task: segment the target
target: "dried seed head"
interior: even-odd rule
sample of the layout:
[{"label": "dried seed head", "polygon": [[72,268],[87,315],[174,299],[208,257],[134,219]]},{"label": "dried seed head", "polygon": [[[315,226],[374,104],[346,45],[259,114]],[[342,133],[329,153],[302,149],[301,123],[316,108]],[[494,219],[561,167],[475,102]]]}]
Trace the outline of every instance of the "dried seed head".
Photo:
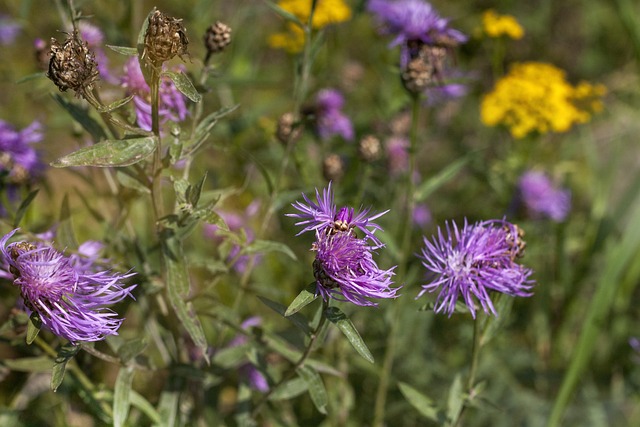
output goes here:
[{"label": "dried seed head", "polygon": [[324,159],[323,164],[323,174],[324,178],[328,181],[336,181],[341,179],[344,174],[344,163],[342,159],[339,155],[335,154],[330,154]]},{"label": "dried seed head", "polygon": [[37,67],[43,71],[47,71],[49,64],[51,56],[51,49],[48,43],[42,39],[37,38],[34,43],[34,55]]},{"label": "dried seed head", "polygon": [[82,40],[77,30],[74,31],[61,46],[56,39],[51,38],[51,57],[49,63],[47,77],[53,81],[58,87],[60,91],[65,91],[70,88],[74,90],[78,96],[85,90],[92,85],[99,75],[94,53],[88,49],[87,43]]},{"label": "dried seed head", "polygon": [[303,125],[294,113],[290,112],[286,112],[278,120],[276,131],[276,138],[282,143],[286,145],[290,142],[294,142],[298,140],[302,134],[303,130]]},{"label": "dried seed head", "polygon": [[162,63],[171,59],[177,55],[184,59],[181,55],[187,55],[188,37],[187,39],[186,30],[182,23],[182,19],[173,18],[157,10],[153,11],[148,20],[148,27],[145,35],[144,42],[145,50],[144,54],[151,62],[155,66],[160,66]]},{"label": "dried seed head", "polygon": [[223,51],[226,46],[230,44],[231,40],[231,35],[232,29],[227,25],[219,21],[215,22],[217,23],[211,25],[207,30],[204,36],[204,43],[208,53],[208,55],[214,54]]},{"label": "dried seed head", "polygon": [[358,152],[362,159],[368,162],[373,162],[379,159],[381,155],[381,145],[380,140],[376,137],[372,135],[367,135],[359,141],[358,148]]},{"label": "dried seed head", "polygon": [[433,83],[434,72],[435,72],[434,68],[430,63],[423,60],[424,59],[419,57],[411,60],[401,74],[402,81],[405,88],[411,93],[416,94],[421,93],[429,86]]}]

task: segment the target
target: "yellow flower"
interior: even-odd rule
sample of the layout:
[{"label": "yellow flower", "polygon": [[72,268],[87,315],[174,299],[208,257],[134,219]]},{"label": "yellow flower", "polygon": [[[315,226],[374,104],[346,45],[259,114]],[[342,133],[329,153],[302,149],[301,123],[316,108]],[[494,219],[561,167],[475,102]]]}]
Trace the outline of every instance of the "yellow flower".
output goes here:
[{"label": "yellow flower", "polygon": [[565,72],[550,64],[534,62],[513,64],[508,74],[496,83],[494,90],[483,97],[481,104],[481,120],[486,126],[506,125],[514,138],[521,138],[532,132],[546,133],[551,132],[567,132],[574,124],[589,122],[592,113],[602,110],[602,97],[606,92],[606,88],[601,84],[594,85],[581,81],[577,86],[573,86],[566,81]]},{"label": "yellow flower", "polygon": [[[312,21],[312,28],[316,30],[329,25],[346,21],[351,18],[351,10],[344,0],[318,0],[314,13]],[[296,53],[303,49],[305,39],[303,29],[293,23],[289,22],[286,27],[286,31],[271,35],[268,40],[268,44],[274,48],[281,48],[291,53]],[[276,4],[283,9],[296,16],[302,23],[307,24],[311,10],[312,0],[281,0]]]},{"label": "yellow flower", "polygon": [[490,37],[497,38],[502,36],[506,36],[515,39],[521,39],[524,34],[524,30],[513,15],[499,15],[493,10],[488,10],[483,13],[482,21],[484,32]]}]

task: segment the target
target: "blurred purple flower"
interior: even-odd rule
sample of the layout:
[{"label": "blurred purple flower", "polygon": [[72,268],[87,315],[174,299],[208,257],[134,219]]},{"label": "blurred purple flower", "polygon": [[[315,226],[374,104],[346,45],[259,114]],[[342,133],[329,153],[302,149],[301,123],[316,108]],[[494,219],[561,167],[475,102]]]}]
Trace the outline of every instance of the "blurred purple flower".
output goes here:
[{"label": "blurred purple flower", "polygon": [[109,62],[103,47],[104,39],[104,34],[100,28],[86,21],[80,21],[79,26],[78,24],[80,34],[82,38],[86,42],[88,46],[95,55],[98,70],[102,79],[110,83],[117,83],[118,79],[111,74],[108,67]]},{"label": "blurred purple flower", "polygon": [[468,93],[468,87],[463,84],[455,84],[445,84],[438,86],[429,87],[426,91],[427,99],[426,101],[428,105],[432,106],[463,97]]},{"label": "blurred purple flower", "polygon": [[409,162],[409,158],[408,149],[410,145],[408,139],[402,136],[391,136],[385,143],[385,148],[387,156],[387,163],[389,172],[392,176],[396,176],[400,175],[408,170]]},{"label": "blurred purple flower", "polygon": [[[250,386],[254,389],[264,393],[269,390],[268,380],[252,363],[248,362],[239,367],[239,372],[246,380]],[[245,320],[241,325],[242,329],[247,330],[252,327],[260,326],[262,322],[261,318],[256,315]],[[238,334],[235,338],[230,341],[227,347],[230,348],[239,346],[245,344],[248,340],[246,335]]]},{"label": "blurred purple flower", "polygon": [[297,235],[301,234],[308,231],[313,231],[329,233],[330,231],[341,232],[348,232],[353,234],[353,229],[357,228],[364,234],[366,238],[371,239],[378,247],[382,244],[374,235],[375,231],[383,229],[373,221],[390,211],[389,210],[373,215],[369,215],[371,208],[361,209],[357,211],[350,207],[342,207],[338,211],[334,201],[334,195],[331,188],[332,184],[330,181],[327,188],[322,191],[322,197],[316,188],[316,202],[311,201],[303,192],[302,197],[307,204],[297,201],[291,205],[301,213],[286,214],[286,216],[303,219],[295,224],[306,226]]},{"label": "blurred purple flower", "polygon": [[535,281],[529,280],[532,271],[516,263],[516,258],[520,257],[524,248],[520,230],[514,225],[504,220],[481,221],[470,226],[465,219],[464,226],[460,230],[455,222],[446,223],[446,237],[439,227],[437,236],[430,241],[424,237],[425,246],[420,257],[425,268],[436,275],[432,282],[422,286],[423,290],[418,294],[417,298],[428,292],[439,290],[434,309],[436,313],[444,312],[450,315],[454,312],[457,299],[461,296],[475,319],[476,315],[476,299],[486,313],[498,316],[488,293],[492,291],[512,296],[528,297],[532,295],[530,291]]},{"label": "blurred purple flower", "polygon": [[[138,125],[143,129],[150,131],[152,128],[152,123],[150,99],[150,89],[145,80],[140,67],[139,61],[137,56],[129,58],[124,67],[125,74],[121,79],[121,84],[127,91],[127,95],[134,95],[133,102],[135,107]],[[185,96],[179,91],[168,77],[163,77],[160,84],[159,93],[160,102],[159,109],[160,122],[163,123],[170,120],[174,122],[181,122],[187,117],[188,113]]]},{"label": "blurred purple flower", "polygon": [[0,45],[9,45],[13,43],[22,29],[22,25],[13,20],[11,17],[0,13]]},{"label": "blurred purple flower", "polygon": [[530,215],[535,218],[547,217],[557,222],[562,222],[568,216],[571,206],[571,194],[569,190],[557,188],[544,173],[535,171],[528,171],[522,175],[519,181],[519,197]]},{"label": "blurred purple flower", "polygon": [[334,89],[324,89],[319,91],[316,97],[316,125],[319,136],[323,139],[327,139],[335,135],[339,135],[346,140],[351,141],[354,137],[354,130],[350,119],[341,111],[344,104],[344,98],[338,90]]},{"label": "blurred purple flower", "polygon": [[418,204],[414,207],[413,214],[412,218],[415,225],[420,228],[425,228],[432,221],[432,217],[431,212],[426,204],[422,203],[423,204]]},{"label": "blurred purple flower", "polygon": [[136,285],[125,287],[122,282],[135,274],[114,274],[108,271],[99,271],[95,268],[91,268],[84,262],[79,262],[58,252],[50,246],[38,246],[24,241],[6,244],[17,230],[13,230],[0,240],[0,250],[6,270],[14,277],[13,283],[20,287],[25,307],[30,311],[37,312],[44,326],[55,334],[72,342],[101,340],[110,335],[115,335],[123,320],[116,313],[107,307],[120,301],[129,296]]},{"label": "blurred purple flower", "polygon": [[41,141],[43,138],[41,123],[35,121],[21,131],[17,131],[13,126],[0,119],[0,173],[7,174],[9,182],[23,182],[39,175],[43,168],[42,164],[35,149],[30,145]]}]

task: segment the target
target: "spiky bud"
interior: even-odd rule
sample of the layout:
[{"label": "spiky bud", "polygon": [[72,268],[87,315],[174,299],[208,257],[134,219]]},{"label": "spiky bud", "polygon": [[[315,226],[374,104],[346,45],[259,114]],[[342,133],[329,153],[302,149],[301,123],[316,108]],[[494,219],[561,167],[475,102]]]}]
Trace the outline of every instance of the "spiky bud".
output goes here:
[{"label": "spiky bud", "polygon": [[183,55],[187,55],[188,39],[186,34],[186,30],[182,23],[182,19],[171,17],[156,9],[149,17],[147,30],[145,34],[144,43],[145,49],[144,56],[155,66],[160,66],[162,63],[171,59],[177,55],[183,60]]},{"label": "spiky bud", "polygon": [[303,126],[298,117],[293,112],[286,112],[278,120],[276,131],[276,138],[282,143],[286,145],[290,142],[294,142],[299,139],[302,134]]},{"label": "spiky bud", "polygon": [[232,29],[224,23],[217,21],[216,23],[211,25],[207,30],[204,36],[204,43],[207,50],[207,55],[218,53],[224,50],[226,46],[231,43],[231,37]]},{"label": "spiky bud", "polygon": [[51,57],[49,63],[47,77],[52,80],[61,91],[65,91],[70,88],[74,90],[79,97],[89,86],[91,86],[99,75],[94,53],[88,48],[87,43],[82,40],[77,30],[74,30],[61,46],[56,39],[51,38]]},{"label": "spiky bud", "polygon": [[337,154],[330,154],[323,160],[323,174],[324,178],[328,181],[336,181],[342,178],[344,174],[344,162],[341,157]]},{"label": "spiky bud", "polygon": [[361,158],[367,162],[373,162],[379,159],[381,155],[381,145],[380,140],[376,137],[372,135],[367,135],[359,141],[358,148],[358,152]]}]

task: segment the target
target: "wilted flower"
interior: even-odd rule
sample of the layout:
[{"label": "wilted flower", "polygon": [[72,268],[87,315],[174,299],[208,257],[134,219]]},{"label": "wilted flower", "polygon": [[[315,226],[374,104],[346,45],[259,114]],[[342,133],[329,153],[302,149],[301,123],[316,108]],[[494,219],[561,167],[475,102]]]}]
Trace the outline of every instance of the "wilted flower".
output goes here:
[{"label": "wilted flower", "polygon": [[[351,10],[344,0],[319,0],[316,4],[311,24],[313,29],[317,30],[333,24],[344,22],[351,18]],[[304,32],[299,26],[290,22],[286,24],[287,31],[270,35],[268,42],[271,47],[284,49],[291,53],[296,53],[302,50],[305,41]],[[295,16],[304,24],[308,22],[311,11],[312,4],[312,0],[280,0],[276,3],[279,7]]]},{"label": "wilted flower", "polygon": [[344,104],[344,98],[338,90],[334,89],[324,89],[319,91],[316,97],[315,106],[313,110],[317,132],[322,139],[328,139],[335,135],[339,135],[346,140],[351,141],[354,137],[354,130],[350,119],[341,111]]},{"label": "wilted flower", "polygon": [[589,122],[592,113],[602,110],[601,98],[606,92],[606,88],[600,84],[592,85],[583,81],[574,87],[566,81],[565,72],[550,64],[534,62],[514,64],[507,75],[497,82],[493,91],[483,97],[481,105],[481,119],[486,126],[506,125],[514,138],[521,138],[530,133],[567,132],[574,124]]},{"label": "wilted flower", "polygon": [[0,45],[9,45],[13,43],[20,32],[22,27],[22,25],[15,21],[10,17],[4,14],[0,14]]},{"label": "wilted flower", "polygon": [[72,342],[87,341],[98,341],[109,335],[115,335],[123,320],[108,307],[130,296],[135,286],[124,287],[122,282],[134,274],[115,274],[108,271],[99,271],[97,267],[80,260],[76,257],[67,257],[49,246],[41,246],[22,241],[7,245],[7,241],[15,234],[16,229],[0,239],[0,250],[6,270],[13,276],[13,283],[20,287],[25,306],[28,310],[37,313],[43,325],[55,334]]},{"label": "wilted flower", "polygon": [[[135,108],[138,125],[145,130],[152,130],[152,110],[150,102],[150,89],[145,80],[141,70],[138,58],[134,56],[129,59],[125,64],[124,69],[125,73],[121,80],[121,84],[126,90],[128,95],[134,95],[133,101]],[[164,76],[161,80],[159,91],[159,114],[161,124],[169,120],[176,122],[181,122],[187,117],[188,113],[185,96],[177,89],[172,81],[168,77]]]},{"label": "wilted flower", "polygon": [[217,23],[211,25],[207,30],[204,36],[204,43],[207,50],[207,58],[213,54],[221,52],[231,43],[231,28],[227,25],[219,21],[215,22]]},{"label": "wilted flower", "polygon": [[446,224],[446,236],[439,227],[438,235],[431,240],[424,238],[425,246],[420,257],[425,268],[435,274],[433,281],[423,286],[423,290],[418,295],[439,290],[434,309],[437,313],[442,312],[452,314],[459,296],[463,299],[475,319],[477,300],[485,313],[498,315],[490,298],[490,292],[497,292],[512,296],[526,297],[532,295],[530,291],[534,282],[528,278],[533,272],[515,262],[523,255],[525,244],[522,239],[523,233],[518,227],[504,220],[481,221],[470,226],[466,221],[460,230],[454,221]]},{"label": "wilted flower", "polygon": [[52,38],[50,47],[51,53],[47,77],[52,80],[61,92],[72,88],[79,97],[91,87],[98,77],[99,73],[94,53],[89,48],[87,42],[83,41],[78,31],[74,30],[67,38],[61,46],[56,39]]},{"label": "wilted flower", "polygon": [[182,23],[182,19],[178,19],[167,15],[156,9],[151,14],[148,19],[148,25],[144,40],[145,51],[143,56],[149,59],[155,67],[159,67],[162,63],[171,59],[177,55],[181,58],[183,55],[187,55],[188,39],[186,35],[186,30]]},{"label": "wilted flower", "polygon": [[43,139],[41,123],[35,121],[23,130],[18,131],[10,124],[0,119],[0,172],[1,182],[7,182],[11,184],[18,184],[26,182],[32,179],[41,172],[42,166],[37,153],[31,144],[39,142]]},{"label": "wilted flower", "polygon": [[104,40],[104,34],[100,28],[86,21],[80,21],[78,28],[82,39],[86,41],[87,45],[95,55],[98,70],[101,78],[106,81],[112,83],[116,83],[117,80],[114,77],[109,71],[108,66],[109,62],[106,54],[103,48]]},{"label": "wilted flower", "polygon": [[505,36],[514,39],[521,39],[524,34],[524,30],[515,17],[511,15],[499,15],[495,10],[491,9],[484,12],[482,16],[482,22],[483,30],[487,36],[495,38]]},{"label": "wilted flower", "polygon": [[571,194],[569,190],[557,188],[544,173],[535,171],[528,171],[521,176],[519,182],[519,195],[522,202],[531,216],[535,218],[546,216],[554,221],[559,222],[563,221],[567,216],[570,210],[571,204]]}]

